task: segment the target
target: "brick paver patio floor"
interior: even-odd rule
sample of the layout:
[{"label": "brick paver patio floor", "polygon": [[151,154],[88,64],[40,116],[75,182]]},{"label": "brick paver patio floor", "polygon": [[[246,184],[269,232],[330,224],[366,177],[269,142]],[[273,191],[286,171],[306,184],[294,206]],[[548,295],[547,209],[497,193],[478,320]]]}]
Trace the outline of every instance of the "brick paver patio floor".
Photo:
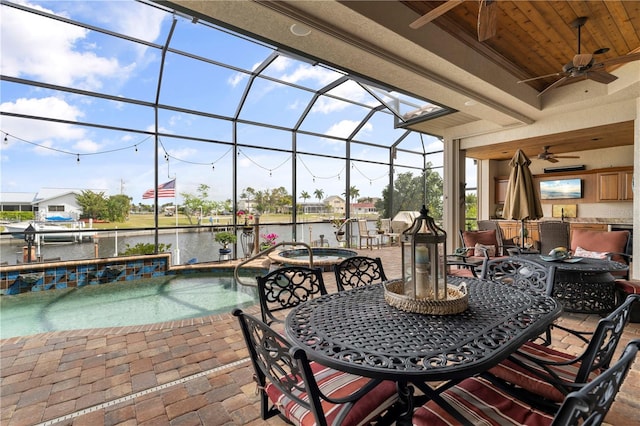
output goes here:
[{"label": "brick paver patio floor", "polygon": [[[0,341],[0,423],[4,426],[38,425],[285,425],[279,418],[261,421],[259,404],[248,356],[236,319],[229,314],[161,324],[104,329],[55,332]],[[640,424],[640,361],[636,361],[607,419],[607,423],[617,426]],[[361,251],[366,255],[381,257],[388,276],[392,278],[400,276],[399,251],[397,247]],[[593,329],[599,317],[595,315],[566,314],[558,321],[576,328]],[[582,352],[582,343],[577,339],[556,334],[553,346],[574,353]],[[615,358],[630,339],[640,338],[640,324],[631,323],[627,328]],[[333,272],[324,274],[329,291],[335,291]],[[253,306],[245,311],[259,314],[259,306]]]}]

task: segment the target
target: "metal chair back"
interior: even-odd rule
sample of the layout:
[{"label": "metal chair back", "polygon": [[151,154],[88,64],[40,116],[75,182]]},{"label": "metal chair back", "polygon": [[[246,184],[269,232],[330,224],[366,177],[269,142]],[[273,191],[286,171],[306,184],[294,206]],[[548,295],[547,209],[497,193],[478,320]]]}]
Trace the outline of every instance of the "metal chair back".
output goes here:
[{"label": "metal chair back", "polygon": [[292,308],[316,296],[328,294],[324,283],[321,268],[312,269],[304,266],[285,266],[270,272],[266,275],[256,277],[258,284],[258,289],[262,318],[264,322],[270,325],[274,322],[284,323],[283,319],[274,315],[274,313]]},{"label": "metal chair back", "polygon": [[[281,413],[275,405],[269,407],[269,400],[265,388],[267,381],[289,398],[293,400],[304,409],[312,412],[316,420],[316,425],[326,425],[327,423],[320,401],[320,392],[304,352],[298,348],[294,350],[288,341],[265,323],[250,315],[236,309],[232,314],[238,318],[254,369],[255,374],[254,378],[259,386],[261,398],[261,413],[264,420]],[[300,398],[305,394],[309,395],[308,399]]]},{"label": "metal chair back", "polygon": [[624,330],[630,319],[632,305],[636,301],[640,301],[640,295],[636,294],[632,294],[627,297],[623,303],[606,317],[600,320],[582,356],[582,361],[575,380],[576,383],[584,383],[591,372],[597,369],[606,369],[608,368],[619,343],[622,337]]},{"label": "metal chair back", "polygon": [[595,426],[602,424],[613,403],[618,392],[635,358],[640,347],[640,338],[629,342],[621,356],[616,363],[578,391],[569,393],[554,418],[552,426],[588,425]]},{"label": "metal chair back", "polygon": [[481,278],[500,282],[537,295],[545,295],[550,296],[552,293],[556,270],[555,266],[548,267],[532,261],[518,257],[495,258],[485,262],[482,271]]},{"label": "metal chair back", "polygon": [[363,256],[355,256],[346,259],[338,264],[334,265],[334,270],[338,292],[374,283],[382,282],[387,280],[380,257],[374,258]]}]

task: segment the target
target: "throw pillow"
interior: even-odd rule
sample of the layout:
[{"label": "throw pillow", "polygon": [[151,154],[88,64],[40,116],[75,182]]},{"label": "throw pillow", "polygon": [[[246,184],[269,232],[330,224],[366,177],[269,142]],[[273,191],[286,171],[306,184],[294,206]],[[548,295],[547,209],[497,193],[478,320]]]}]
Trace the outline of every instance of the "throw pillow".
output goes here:
[{"label": "throw pillow", "polygon": [[578,246],[574,252],[573,256],[578,257],[592,258],[601,259],[606,259],[608,254],[607,252],[602,252],[592,251],[586,250],[579,246]]},{"label": "throw pillow", "polygon": [[462,238],[464,242],[464,246],[471,249],[468,254],[471,256],[482,256],[482,253],[476,254],[474,250],[476,243],[487,245],[492,245],[497,246],[498,242],[497,243],[496,232],[495,230],[489,230],[485,231],[462,231]]},{"label": "throw pillow", "polygon": [[496,253],[496,246],[494,245],[486,245],[478,243],[475,244],[474,249],[475,256],[482,256],[485,250],[486,250],[488,256],[491,257],[495,257]]}]

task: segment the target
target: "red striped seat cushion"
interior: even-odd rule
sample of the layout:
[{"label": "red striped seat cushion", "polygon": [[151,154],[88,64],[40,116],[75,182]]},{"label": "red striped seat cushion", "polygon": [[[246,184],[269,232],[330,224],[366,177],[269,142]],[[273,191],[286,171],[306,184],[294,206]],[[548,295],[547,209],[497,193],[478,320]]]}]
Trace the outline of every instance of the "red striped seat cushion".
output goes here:
[{"label": "red striped seat cushion", "polygon": [[[441,396],[457,411],[465,417],[471,424],[488,426],[492,425],[496,426],[513,425],[542,426],[550,425],[553,419],[551,415],[534,409],[497,388],[485,379],[475,377],[464,380],[441,394]],[[452,415],[432,400],[415,411],[413,417],[413,426],[448,426],[461,424]]]},{"label": "red striped seat cushion", "polygon": [[[564,400],[565,395],[561,392],[548,381],[537,376],[530,371],[534,371],[548,375],[548,373],[536,363],[518,354],[520,352],[548,361],[559,362],[573,360],[574,356],[531,342],[527,342],[522,346],[511,356],[526,365],[526,369],[507,358],[495,367],[489,370],[490,373],[506,381],[521,387],[526,390],[545,397],[545,398],[559,403]],[[576,376],[581,365],[581,361],[569,365],[553,366],[549,366],[561,379],[569,383],[575,382]],[[597,369],[590,373],[589,377],[589,381],[596,377],[601,370]]]},{"label": "red striped seat cushion", "polygon": [[[383,381],[378,386],[354,403],[334,404],[321,399],[322,408],[329,425],[337,425],[346,426],[364,424],[377,417],[391,406],[397,399],[397,389],[395,383],[391,381]],[[371,379],[342,372],[311,362],[311,367],[321,392],[331,398],[339,398],[348,396],[366,385]],[[315,425],[315,420],[313,413],[292,400],[270,383],[264,389],[273,404],[277,406],[282,414],[295,425]],[[307,393],[299,392],[298,396],[303,400],[308,401]]]}]

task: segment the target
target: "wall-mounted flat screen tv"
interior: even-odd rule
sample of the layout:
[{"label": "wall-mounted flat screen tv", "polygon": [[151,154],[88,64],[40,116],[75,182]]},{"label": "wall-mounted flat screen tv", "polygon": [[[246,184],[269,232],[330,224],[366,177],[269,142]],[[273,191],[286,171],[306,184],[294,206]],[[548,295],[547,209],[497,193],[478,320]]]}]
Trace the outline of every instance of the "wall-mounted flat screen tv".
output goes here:
[{"label": "wall-mounted flat screen tv", "polygon": [[540,181],[540,189],[541,199],[545,200],[562,199],[579,199],[583,197],[582,190],[582,179],[576,178],[570,179],[550,180]]}]

